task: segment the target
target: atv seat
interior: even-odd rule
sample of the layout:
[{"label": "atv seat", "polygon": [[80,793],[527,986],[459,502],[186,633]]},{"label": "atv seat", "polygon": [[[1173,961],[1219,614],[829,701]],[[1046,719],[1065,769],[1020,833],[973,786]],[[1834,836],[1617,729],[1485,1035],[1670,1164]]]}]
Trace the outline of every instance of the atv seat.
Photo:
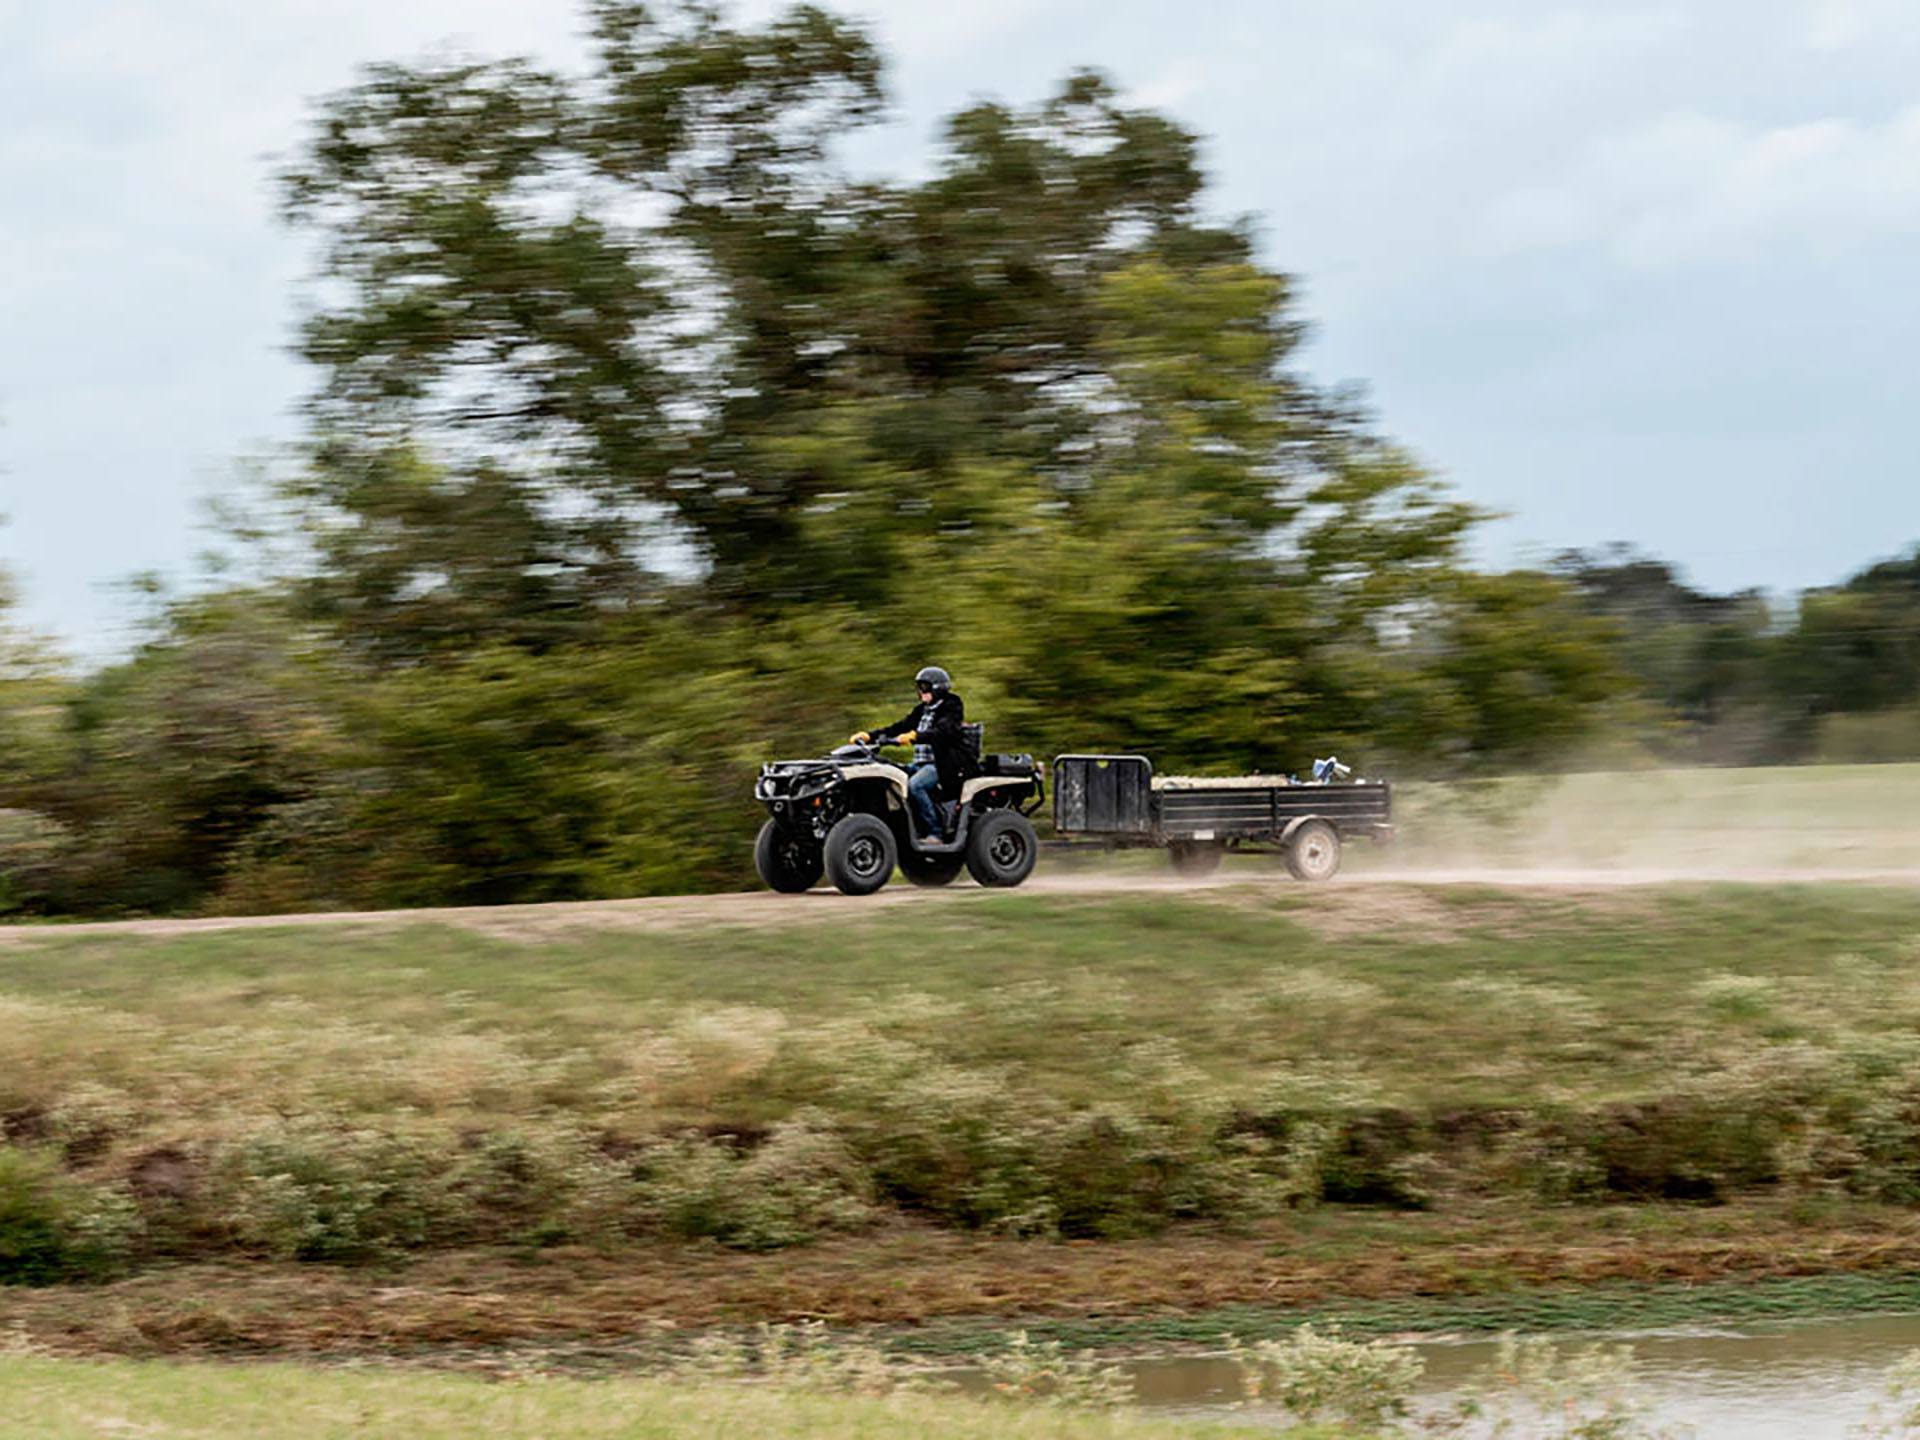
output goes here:
[{"label": "atv seat", "polygon": [[980,761],[982,753],[984,730],[984,724],[963,721],[961,728],[969,753],[976,763]]}]

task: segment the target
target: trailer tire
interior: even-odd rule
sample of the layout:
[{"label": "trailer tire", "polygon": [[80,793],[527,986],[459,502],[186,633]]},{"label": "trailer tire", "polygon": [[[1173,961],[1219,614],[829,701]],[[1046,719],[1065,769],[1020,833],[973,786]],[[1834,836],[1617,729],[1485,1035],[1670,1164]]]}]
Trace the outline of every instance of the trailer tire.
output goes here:
[{"label": "trailer tire", "polygon": [[982,815],[975,826],[966,847],[966,865],[976,882],[987,887],[1017,887],[1031,874],[1038,857],[1038,838],[1030,822],[1013,810],[995,809]]},{"label": "trailer tire", "polygon": [[930,888],[946,886],[956,879],[966,864],[962,856],[945,854],[927,855],[901,848],[899,855],[899,868],[909,881],[917,886]]},{"label": "trailer tire", "polygon": [[755,867],[764,883],[778,893],[795,894],[807,891],[820,880],[823,868],[821,852],[818,847],[794,837],[770,818],[762,826],[756,838],[754,849]]},{"label": "trailer tire", "polygon": [[824,863],[827,876],[838,890],[852,897],[871,894],[883,887],[890,878],[897,862],[897,847],[891,828],[871,814],[855,813],[840,819],[828,833],[824,847]]},{"label": "trailer tire", "polygon": [[1284,851],[1284,863],[1294,878],[1303,882],[1316,883],[1331,879],[1338,871],[1341,860],[1341,843],[1337,830],[1329,822],[1319,819],[1309,819],[1299,825],[1288,838]]},{"label": "trailer tire", "polygon": [[1169,843],[1168,849],[1173,871],[1184,878],[1201,878],[1211,874],[1219,867],[1225,848],[1216,842],[1175,840]]}]

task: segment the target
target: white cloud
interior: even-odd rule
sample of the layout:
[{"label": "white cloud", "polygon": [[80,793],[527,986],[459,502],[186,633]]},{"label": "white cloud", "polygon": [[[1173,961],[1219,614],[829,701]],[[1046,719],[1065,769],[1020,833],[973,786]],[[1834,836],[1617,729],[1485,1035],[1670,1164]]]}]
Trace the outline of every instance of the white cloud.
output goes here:
[{"label": "white cloud", "polygon": [[1686,14],[1671,7],[1586,10],[1563,8],[1519,17],[1479,16],[1454,23],[1424,58],[1423,68],[1432,82],[1445,86],[1492,82],[1503,87],[1540,77],[1538,66],[1559,70],[1571,67],[1591,73],[1620,60],[1668,47],[1690,27]]},{"label": "white cloud", "polygon": [[1748,126],[1698,114],[1679,113],[1596,143],[1565,179],[1510,191],[1490,205],[1476,248],[1491,256],[1590,244],[1634,266],[1656,267],[1750,259],[1784,249],[1826,259],[1920,235],[1920,104],[1877,124],[1846,118],[1826,118],[1775,126]]},{"label": "white cloud", "polygon": [[[1037,19],[1043,7],[1030,0],[869,0],[846,8],[874,23],[890,52],[907,61],[935,61],[997,42],[1011,32]],[[785,8],[765,3],[764,10]]]},{"label": "white cloud", "polygon": [[1125,98],[1129,104],[1145,108],[1165,110],[1175,109],[1201,89],[1205,79],[1204,67],[1192,58],[1183,58],[1174,61],[1153,78],[1144,84],[1129,90]]},{"label": "white cloud", "polygon": [[1811,0],[1806,14],[1806,39],[1814,49],[1824,51],[1844,50],[1867,43],[1896,28],[1910,31],[1915,21],[1912,0]]}]

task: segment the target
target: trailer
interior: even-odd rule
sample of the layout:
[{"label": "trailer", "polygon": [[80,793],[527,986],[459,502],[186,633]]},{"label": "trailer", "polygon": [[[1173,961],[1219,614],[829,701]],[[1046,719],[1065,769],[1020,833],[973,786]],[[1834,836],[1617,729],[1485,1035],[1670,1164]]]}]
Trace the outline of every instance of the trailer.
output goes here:
[{"label": "trailer", "polygon": [[1327,881],[1338,871],[1343,846],[1354,839],[1388,842],[1393,836],[1390,783],[1339,777],[1302,782],[1285,775],[1251,775],[1228,778],[1157,776],[1148,757],[1128,754],[1073,754],[1056,756],[1053,767],[1053,827],[1059,843],[1117,848],[1166,848],[1177,872],[1194,877],[1212,872],[1227,851],[1279,852],[1290,873],[1302,881]]}]

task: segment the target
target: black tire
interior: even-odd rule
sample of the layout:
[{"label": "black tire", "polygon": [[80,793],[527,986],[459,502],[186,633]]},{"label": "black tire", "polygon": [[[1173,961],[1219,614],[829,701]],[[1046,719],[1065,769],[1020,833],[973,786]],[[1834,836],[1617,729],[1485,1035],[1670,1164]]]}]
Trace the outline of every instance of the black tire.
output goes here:
[{"label": "black tire", "polygon": [[775,892],[792,894],[803,893],[819,882],[823,869],[822,855],[818,846],[784,829],[770,818],[760,829],[754,847],[755,866],[763,882]]},{"label": "black tire", "polygon": [[959,854],[941,854],[927,855],[901,848],[899,854],[899,868],[909,881],[918,887],[945,887],[957,878],[966,863]]},{"label": "black tire", "polygon": [[1289,838],[1284,851],[1284,863],[1295,879],[1310,883],[1318,883],[1331,879],[1338,871],[1341,859],[1341,843],[1338,833],[1332,825],[1324,820],[1312,819],[1301,824]]},{"label": "black tire", "polygon": [[838,821],[828,833],[824,848],[824,861],[827,877],[843,894],[859,896],[874,893],[887,883],[897,863],[897,845],[891,829],[877,817],[867,814],[851,814]]},{"label": "black tire", "polygon": [[1200,878],[1212,874],[1219,866],[1224,853],[1224,846],[1216,842],[1196,841],[1174,841],[1169,843],[1169,854],[1173,870],[1184,878]]},{"label": "black tire", "polygon": [[975,824],[966,847],[966,865],[976,882],[984,887],[1017,887],[1031,874],[1038,857],[1038,837],[1026,818],[1012,810],[991,810],[982,815]]}]

